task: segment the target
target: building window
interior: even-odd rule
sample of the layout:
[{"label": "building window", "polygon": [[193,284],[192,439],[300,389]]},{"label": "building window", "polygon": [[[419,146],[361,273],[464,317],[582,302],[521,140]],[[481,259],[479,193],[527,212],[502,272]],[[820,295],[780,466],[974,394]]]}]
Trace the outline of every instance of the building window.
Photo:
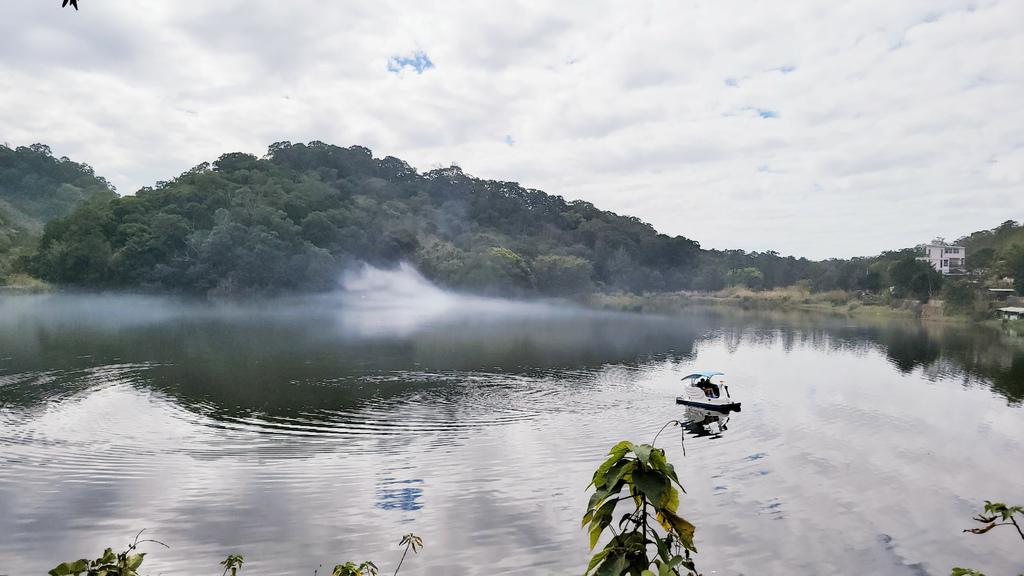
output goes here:
[{"label": "building window", "polygon": [[942,260],[941,266],[945,268],[946,267],[948,267],[948,260]]}]

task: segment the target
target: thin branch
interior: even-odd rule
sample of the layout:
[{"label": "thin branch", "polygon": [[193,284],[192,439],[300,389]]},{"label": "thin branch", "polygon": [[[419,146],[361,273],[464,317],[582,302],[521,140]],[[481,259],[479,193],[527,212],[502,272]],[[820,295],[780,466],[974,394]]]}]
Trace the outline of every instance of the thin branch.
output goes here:
[{"label": "thin branch", "polygon": [[655,436],[651,444],[652,447],[655,446],[656,441],[661,432],[671,424],[679,425],[682,426],[682,422],[678,420],[671,420],[665,424],[659,431]]},{"label": "thin branch", "polygon": [[1022,539],[1024,539],[1024,531],[1022,531],[1021,526],[1016,522],[1015,518],[1011,515],[1010,520],[1013,524],[1015,528],[1016,528]]}]

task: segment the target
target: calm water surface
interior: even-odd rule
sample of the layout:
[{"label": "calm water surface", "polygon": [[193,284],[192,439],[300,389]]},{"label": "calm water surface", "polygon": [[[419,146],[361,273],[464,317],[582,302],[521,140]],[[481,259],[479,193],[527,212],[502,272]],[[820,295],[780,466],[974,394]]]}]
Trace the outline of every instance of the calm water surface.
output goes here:
[{"label": "calm water surface", "polygon": [[61,561],[97,556],[106,546],[124,547],[139,530],[171,547],[146,544],[145,574],[214,574],[227,553],[242,554],[248,574],[328,574],[335,563],[372,559],[387,574],[398,564],[400,535],[414,531],[426,546],[401,567],[408,575],[579,574],[587,564],[589,542],[579,527],[591,474],[612,445],[623,439],[649,443],[663,423],[686,415],[674,401],[681,377],[695,370],[719,370],[744,408],[725,423],[687,423],[684,458],[678,427],[660,437],[687,490],[679,510],[697,525],[698,566],[704,574],[948,574],[953,566],[971,566],[991,574],[1024,573],[1024,547],[1011,529],[978,536],[963,534],[985,499],[1024,504],[1024,351],[997,333],[973,327],[925,327],[915,323],[856,325],[842,318],[731,316],[700,313],[675,318],[605,313],[450,296],[409,278],[366,278],[337,295],[240,307],[197,306],[149,297],[51,295],[0,299],[0,575],[43,574]]}]

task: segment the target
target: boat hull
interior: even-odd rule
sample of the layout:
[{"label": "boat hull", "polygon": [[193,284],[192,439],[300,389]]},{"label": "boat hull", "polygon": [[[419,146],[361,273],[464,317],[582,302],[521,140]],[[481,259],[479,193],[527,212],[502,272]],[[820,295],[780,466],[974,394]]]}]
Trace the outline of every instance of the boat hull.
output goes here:
[{"label": "boat hull", "polygon": [[676,397],[677,404],[680,404],[697,408],[723,413],[734,411],[738,412],[741,411],[741,403],[737,402],[717,403],[712,403],[704,401],[698,401],[692,400],[682,397]]}]

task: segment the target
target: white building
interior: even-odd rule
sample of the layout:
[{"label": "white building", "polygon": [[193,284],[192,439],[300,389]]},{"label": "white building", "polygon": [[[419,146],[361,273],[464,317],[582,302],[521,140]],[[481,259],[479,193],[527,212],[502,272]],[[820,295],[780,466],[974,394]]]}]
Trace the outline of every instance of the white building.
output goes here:
[{"label": "white building", "polygon": [[966,273],[966,267],[965,260],[966,252],[965,248],[948,243],[942,238],[936,238],[930,243],[925,245],[926,256],[917,258],[929,263],[934,269],[940,272],[944,275],[961,275]]}]

